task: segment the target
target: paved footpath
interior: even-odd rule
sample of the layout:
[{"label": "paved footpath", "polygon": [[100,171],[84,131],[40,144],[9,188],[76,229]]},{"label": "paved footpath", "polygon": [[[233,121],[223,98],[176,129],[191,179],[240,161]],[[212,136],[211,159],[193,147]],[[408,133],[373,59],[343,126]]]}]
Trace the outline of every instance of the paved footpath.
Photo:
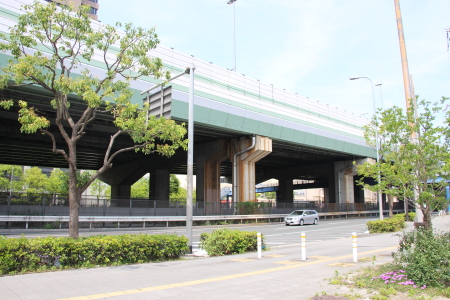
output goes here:
[{"label": "paved footpath", "polygon": [[[307,244],[306,252],[307,260],[302,262],[300,245],[285,247],[276,247],[262,253],[262,258],[258,259],[256,253],[217,257],[199,257],[188,256],[183,260],[155,263],[50,272],[0,277],[0,300],[28,299],[32,300],[43,299],[109,299],[113,300],[140,299],[275,299],[285,298],[307,299],[323,292],[330,294],[346,292],[344,287],[329,285],[327,280],[335,276],[336,272],[343,273],[363,267],[387,262],[391,260],[390,253],[395,251],[398,241],[398,236],[388,233],[383,234],[365,234],[358,237],[358,263],[353,263],[352,246],[352,237],[341,239]],[[450,216],[433,218],[433,227],[442,230],[450,230]]]}]

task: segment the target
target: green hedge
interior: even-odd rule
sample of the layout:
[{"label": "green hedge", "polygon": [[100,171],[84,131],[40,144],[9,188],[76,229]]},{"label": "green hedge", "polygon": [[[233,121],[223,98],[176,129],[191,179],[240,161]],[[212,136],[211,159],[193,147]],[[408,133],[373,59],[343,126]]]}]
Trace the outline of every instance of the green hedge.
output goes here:
[{"label": "green hedge", "polygon": [[[406,214],[404,213],[399,213],[401,214],[397,214],[392,217],[394,218],[401,218],[406,221]],[[416,216],[416,213],[414,212],[410,212],[408,213],[409,221],[411,221],[412,222]]]},{"label": "green hedge", "polygon": [[28,239],[24,238],[13,239],[0,236],[0,274],[12,274],[17,273],[49,270],[59,268],[73,268],[117,265],[176,259],[188,252],[187,238],[174,235],[144,235],[96,236],[73,239],[68,237],[58,238],[52,237]]},{"label": "green hedge", "polygon": [[394,232],[402,230],[405,226],[405,222],[404,218],[396,217],[392,217],[394,218],[389,218],[382,220],[371,221],[367,222],[367,226],[370,233]]},{"label": "green hedge", "polygon": [[[218,229],[210,233],[202,233],[200,239],[201,243],[200,247],[206,251],[209,256],[218,256],[234,254],[257,251],[257,231],[250,232],[246,231],[234,230],[226,228]],[[265,249],[264,238],[262,235],[262,245]]]}]

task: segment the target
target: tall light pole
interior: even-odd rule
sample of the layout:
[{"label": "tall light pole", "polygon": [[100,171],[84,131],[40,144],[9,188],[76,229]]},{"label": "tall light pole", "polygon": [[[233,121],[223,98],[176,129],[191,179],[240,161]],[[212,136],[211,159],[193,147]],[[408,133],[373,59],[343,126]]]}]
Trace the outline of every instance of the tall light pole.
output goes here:
[{"label": "tall light pole", "polygon": [[378,83],[374,85],[379,87],[380,95],[380,105],[382,110],[383,108],[383,103],[382,94],[382,90],[381,85],[382,87],[382,83]]},{"label": "tall light pole", "polygon": [[[194,136],[194,74],[195,66],[192,62],[189,67],[183,72],[176,75],[168,80],[166,81],[169,82],[182,76],[186,74],[190,75],[189,83],[188,118],[188,144],[187,167],[187,191],[186,214],[186,236],[188,240],[189,253],[192,253],[192,240],[193,232],[192,234],[193,220],[193,158],[194,142],[193,144]],[[165,81],[139,93],[142,95],[147,93],[147,103],[149,103],[149,92],[161,86],[162,87]],[[161,106],[161,113],[162,111],[162,104]]]},{"label": "tall light pole", "polygon": [[234,60],[234,69],[233,69],[236,73],[236,24],[235,7],[235,2],[238,0],[230,0],[226,3],[229,4],[233,4],[233,36]]},{"label": "tall light pole", "polygon": [[193,162],[194,140],[194,73],[195,67],[193,62],[190,66],[189,71],[190,78],[189,83],[189,90],[188,113],[188,146],[187,169],[187,192],[186,215],[186,236],[188,240],[189,253],[192,253],[193,221]]},{"label": "tall light pole", "polygon": [[[372,90],[373,106],[374,115],[376,128],[375,129],[376,149],[376,157],[378,169],[378,184],[382,183],[381,182],[381,177],[379,167],[379,150],[378,129],[378,124],[376,112],[376,105],[374,89],[374,85],[371,79],[367,77],[357,76],[359,77],[350,77],[350,80],[356,80],[362,78],[368,79],[370,81]],[[377,195],[379,207],[380,220],[384,220],[383,214],[383,210],[381,190],[379,188],[378,193],[378,195]]]}]

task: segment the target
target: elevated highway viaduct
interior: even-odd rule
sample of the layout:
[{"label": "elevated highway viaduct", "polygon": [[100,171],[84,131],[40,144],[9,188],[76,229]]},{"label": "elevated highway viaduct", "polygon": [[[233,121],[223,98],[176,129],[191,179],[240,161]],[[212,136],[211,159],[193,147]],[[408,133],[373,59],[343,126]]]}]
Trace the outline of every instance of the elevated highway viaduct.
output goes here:
[{"label": "elevated highway viaduct", "polygon": [[[159,46],[149,54],[163,59],[165,69],[177,74],[184,71],[192,62],[195,66],[194,127],[194,173],[196,177],[196,197],[197,201],[220,202],[220,177],[224,176],[236,185],[235,201],[251,201],[255,199],[255,184],[273,178],[280,180],[278,202],[293,202],[293,179],[311,180],[325,189],[325,201],[331,203],[344,202],[364,202],[364,191],[355,185],[353,177],[357,176],[353,162],[359,163],[375,157],[375,150],[365,144],[362,128],[368,121],[347,112],[247,77],[166,47]],[[111,185],[113,199],[129,198],[131,185],[144,175],[150,173],[150,200],[169,200],[169,174],[186,174],[187,157],[185,151],[179,151],[171,158],[130,152],[120,155],[114,162],[114,167],[101,176],[101,180]],[[52,153],[49,138],[40,134],[22,135],[17,118],[17,109],[7,110],[0,109],[0,163],[65,168],[67,164],[63,157]],[[130,83],[133,94],[132,102],[141,104],[145,101],[150,101],[152,114],[169,118],[181,123],[188,121],[188,74],[173,81],[162,89],[157,88],[146,98],[139,93],[157,84],[159,80],[148,77]],[[99,169],[109,138],[115,131],[111,115],[101,115],[90,127],[78,147],[78,167],[84,169]],[[29,86],[4,89],[0,95],[2,99],[25,99],[52,120],[54,116],[49,106],[50,95],[36,87]],[[9,27],[14,25],[20,12],[20,2],[0,0],[0,31],[7,32]],[[101,76],[105,69],[100,59],[84,64],[94,76]],[[73,97],[71,107],[73,113],[82,112],[83,103]],[[117,148],[130,145],[131,139],[124,137],[118,141]],[[4,65],[11,56],[0,54],[0,65]],[[93,21],[95,26],[100,26],[101,22]],[[236,159],[236,172],[232,171]],[[253,145],[252,149],[240,153]]]}]

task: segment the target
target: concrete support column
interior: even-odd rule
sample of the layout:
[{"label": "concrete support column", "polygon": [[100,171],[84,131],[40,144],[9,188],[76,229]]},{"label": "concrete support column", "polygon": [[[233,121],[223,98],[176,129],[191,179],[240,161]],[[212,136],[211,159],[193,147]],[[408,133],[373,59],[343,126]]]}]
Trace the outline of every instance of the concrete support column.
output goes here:
[{"label": "concrete support column", "polygon": [[[356,165],[363,164],[368,161],[373,161],[373,159],[367,158],[365,159],[360,159],[355,162],[351,161],[345,161],[335,162],[336,185],[337,199],[339,199],[339,203],[355,203],[355,180],[358,178],[357,175]],[[364,199],[367,195],[364,191]],[[360,197],[362,196],[358,194]]]},{"label": "concrete support column", "polygon": [[280,178],[282,179],[278,179],[279,184],[279,188],[276,194],[277,198],[276,201],[279,202],[284,202],[293,203],[294,199],[293,194],[293,179],[291,178]]},{"label": "concrete support column", "polygon": [[342,161],[338,162],[335,162],[335,171],[336,177],[335,177],[337,197],[337,203],[354,203],[354,186],[353,182],[354,182],[353,176],[356,175],[356,169],[352,162],[353,161]]},{"label": "concrete support column", "polygon": [[111,206],[114,207],[129,207],[130,205],[131,193],[131,185],[129,184],[117,184],[115,185],[111,185]]},{"label": "concrete support column", "polygon": [[218,141],[216,144],[216,152],[205,160],[204,165],[204,184],[205,206],[205,213],[208,215],[215,215],[220,214],[220,190],[221,192],[220,183],[220,166],[221,162],[225,160],[228,156],[228,143],[225,141]]},{"label": "concrete support column", "polygon": [[150,195],[149,200],[160,200],[169,201],[170,189],[170,174],[169,170],[159,169],[155,169],[150,172]]},{"label": "concrete support column", "polygon": [[365,203],[366,193],[366,191],[363,186],[359,185],[358,182],[361,178],[360,176],[355,176],[353,177],[354,181],[354,202],[357,203]]},{"label": "concrete support column", "polygon": [[204,201],[205,205],[205,214],[209,215],[214,214],[219,214],[220,210],[220,164],[228,158],[228,141],[224,140],[216,140],[218,141],[209,142],[198,145],[196,145],[195,160],[196,164],[196,197],[197,201]]},{"label": "concrete support column", "polygon": [[324,200],[323,198],[324,203],[336,203],[333,201],[331,201],[330,195],[330,191],[335,189],[334,188],[333,186],[333,189],[329,187],[327,188],[323,188],[324,196]]},{"label": "concrete support column", "polygon": [[111,206],[116,207],[130,207],[129,199],[131,198],[131,186],[138,180],[147,173],[145,169],[139,167],[139,164],[131,163],[127,164],[113,167],[99,177],[99,179],[111,186]]},{"label": "concrete support column", "polygon": [[327,203],[337,203],[338,201],[338,197],[336,185],[337,183],[337,174],[335,173],[335,169],[333,165],[329,165],[328,169],[327,167],[328,188],[324,188],[324,202]]},{"label": "concrete support column", "polygon": [[236,183],[235,191],[236,189],[236,196],[233,190],[233,202],[244,202],[253,201],[256,199],[255,192],[255,163],[272,152],[272,141],[270,138],[259,136],[255,136],[255,143],[253,148],[249,149],[252,145],[252,138],[242,138],[238,141],[235,140],[231,141],[229,155],[230,153],[230,159],[234,165],[234,155],[247,149],[249,150],[236,156],[236,168],[235,179],[232,181]]},{"label": "concrete support column", "polygon": [[342,190],[343,199],[341,199],[341,203],[354,203],[354,183],[353,168],[344,171],[342,177],[341,177],[343,181],[343,192]]},{"label": "concrete support column", "polygon": [[204,186],[205,182],[204,183],[205,177],[205,161],[200,159],[195,162],[196,175],[195,178],[195,197],[196,201],[200,201],[201,202],[205,201],[205,190]]}]

